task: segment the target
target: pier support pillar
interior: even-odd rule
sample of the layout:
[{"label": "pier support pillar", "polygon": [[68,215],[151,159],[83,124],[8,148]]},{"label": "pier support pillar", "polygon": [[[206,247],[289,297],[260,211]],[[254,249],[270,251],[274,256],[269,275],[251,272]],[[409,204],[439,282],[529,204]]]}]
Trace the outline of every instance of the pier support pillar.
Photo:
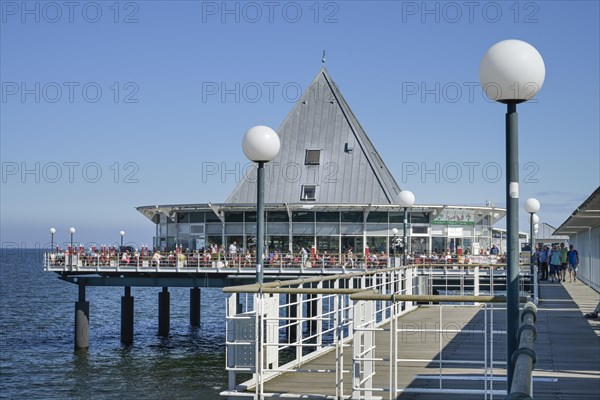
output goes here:
[{"label": "pier support pillar", "polygon": [[121,297],[121,342],[125,345],[129,345],[133,344],[134,320],[134,297],[131,296],[131,287],[124,287],[124,296]]},{"label": "pier support pillar", "polygon": [[193,327],[199,327],[201,322],[201,292],[200,288],[190,288],[190,325]]},{"label": "pier support pillar", "polygon": [[167,287],[163,287],[161,292],[159,292],[158,326],[158,335],[167,337],[169,335],[170,325],[170,294]]},{"label": "pier support pillar", "polygon": [[78,300],[75,304],[75,321],[74,344],[75,350],[85,350],[89,348],[89,303],[85,299],[85,285],[78,285],[79,291],[78,296]]}]

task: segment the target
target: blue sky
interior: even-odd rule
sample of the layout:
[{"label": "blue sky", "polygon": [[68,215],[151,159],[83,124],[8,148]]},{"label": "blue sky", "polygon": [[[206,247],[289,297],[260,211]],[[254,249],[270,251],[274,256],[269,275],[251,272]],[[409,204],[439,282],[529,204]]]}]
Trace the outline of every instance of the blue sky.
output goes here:
[{"label": "blue sky", "polygon": [[[203,2],[199,1],[75,2],[1,2],[0,38],[0,118],[2,177],[1,190],[1,232],[3,247],[15,243],[29,247],[49,241],[48,227],[57,227],[57,241],[67,241],[69,225],[77,227],[77,241],[116,242],[120,229],[127,231],[127,241],[150,244],[155,227],[133,208],[140,205],[224,201],[239,179],[239,173],[208,175],[209,168],[240,171],[246,162],[240,141],[247,128],[261,123],[277,128],[298,97],[298,88],[305,89],[321,67],[322,50],[326,49],[326,66],[401,187],[415,192],[417,203],[485,205],[486,200],[504,206],[504,175],[497,177],[498,166],[504,169],[504,106],[485,99],[478,84],[478,65],[487,48],[501,40],[513,38],[528,41],[540,51],[546,63],[546,81],[535,102],[519,105],[521,202],[534,195],[542,204],[540,219],[557,227],[600,184],[599,101],[599,1],[519,1],[447,2],[377,1]],[[526,216],[521,212],[522,229],[526,229]]]}]

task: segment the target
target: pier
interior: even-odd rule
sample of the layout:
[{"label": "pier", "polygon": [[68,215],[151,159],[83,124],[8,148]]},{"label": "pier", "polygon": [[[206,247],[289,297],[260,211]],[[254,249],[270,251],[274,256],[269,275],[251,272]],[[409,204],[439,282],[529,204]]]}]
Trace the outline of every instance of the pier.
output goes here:
[{"label": "pier", "polygon": [[[166,257],[160,262],[152,262],[153,253],[146,253],[130,262],[124,262],[120,253],[104,256],[78,250],[65,252],[49,253],[44,256],[44,270],[56,273],[61,280],[77,285],[79,294],[75,306],[74,346],[76,350],[88,348],[90,344],[89,323],[89,303],[86,298],[86,289],[93,287],[124,287],[121,299],[121,342],[126,345],[133,344],[135,299],[132,295],[132,287],[156,287],[158,306],[158,335],[168,337],[170,329],[170,287],[185,287],[190,289],[189,300],[189,320],[191,326],[199,326],[201,321],[201,288],[215,287],[221,288],[252,283],[256,281],[255,259],[227,258],[205,261],[190,254],[180,254],[171,261]],[[505,290],[506,273],[504,264],[461,264],[443,261],[435,264],[421,263],[414,267],[420,293],[447,293],[501,292]],[[313,262],[295,263],[293,259],[286,261],[282,258],[278,262],[266,264],[264,271],[266,282],[306,279],[323,276],[335,276],[353,273],[364,273],[388,269],[394,264],[400,264],[400,258],[386,260],[385,264],[375,264],[359,259],[352,263]],[[527,277],[521,287],[525,291],[533,286]],[[313,313],[319,312],[314,301],[311,309]]]},{"label": "pier", "polygon": [[[506,310],[504,297],[480,292],[475,284],[468,292],[442,296],[423,294],[432,288],[439,292],[444,291],[440,284],[422,285],[423,271],[416,266],[266,284],[229,287],[223,290],[231,295],[228,308],[227,339],[227,368],[230,374],[230,387],[221,394],[228,399],[246,398],[397,399],[444,399],[451,395],[467,399],[505,398],[506,394]],[[582,315],[592,310],[599,300],[598,293],[583,283],[539,283],[534,278],[534,283],[539,289],[539,300],[532,293],[521,289],[522,305],[527,300],[538,302],[537,314],[531,327],[520,329],[536,339],[533,352],[525,349],[518,351],[534,370],[519,379],[528,388],[524,398],[596,398],[600,383],[599,321],[587,321]],[[237,308],[241,296],[243,300],[244,310]]]}]

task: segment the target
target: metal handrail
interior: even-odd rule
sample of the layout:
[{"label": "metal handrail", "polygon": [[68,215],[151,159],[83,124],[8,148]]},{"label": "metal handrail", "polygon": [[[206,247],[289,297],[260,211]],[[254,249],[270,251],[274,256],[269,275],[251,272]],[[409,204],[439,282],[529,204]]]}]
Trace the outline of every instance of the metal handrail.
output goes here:
[{"label": "metal handrail", "polygon": [[[255,268],[256,260],[254,256],[247,257],[241,254],[232,255],[219,253],[184,252],[168,253],[162,252],[158,261],[154,258],[155,252],[149,251],[130,253],[116,251],[96,252],[92,253],[75,249],[46,253],[44,258],[46,269],[57,270],[68,270],[71,265],[75,268],[87,269],[92,268],[155,268],[229,268],[248,269]],[[342,259],[335,263],[328,261],[330,260],[313,262],[310,267],[302,263],[298,257],[281,256],[277,261],[265,262],[265,269],[279,269],[300,268],[305,271],[334,269],[339,268],[346,270],[367,270],[383,268],[387,268],[389,259],[384,263],[379,262],[374,263],[360,257],[356,258],[353,264],[349,264]],[[442,261],[430,263],[412,263],[408,265],[424,268],[456,269],[481,267],[501,269],[506,267],[506,263],[467,263]],[[521,267],[530,266],[524,263],[518,265]],[[128,255],[124,259],[122,255]]]},{"label": "metal handrail", "polygon": [[[483,334],[483,361],[454,360],[450,361],[482,366],[485,375],[485,389],[472,388],[462,389],[463,393],[477,393],[502,396],[507,392],[494,389],[494,367],[505,363],[493,358],[494,335],[506,333],[493,328],[493,303],[506,303],[506,297],[495,295],[492,283],[486,295],[479,295],[481,284],[500,275],[504,275],[504,271],[495,271],[495,266],[463,265],[457,270],[447,265],[410,265],[380,269],[351,271],[324,276],[319,276],[226,287],[223,292],[230,294],[227,310],[227,354],[230,388],[222,395],[233,396],[252,387],[256,398],[263,398],[266,381],[284,372],[316,372],[300,366],[328,350],[335,351],[335,366],[319,372],[336,374],[335,395],[343,399],[345,382],[350,383],[355,396],[367,396],[378,391],[389,391],[390,398],[396,398],[399,389],[397,377],[399,364],[407,362],[424,362],[419,359],[398,358],[398,334],[406,329],[399,325],[398,317],[416,308],[418,303],[435,303],[440,305],[440,326],[430,331],[441,335],[451,331],[442,324],[442,309],[450,303],[476,307],[484,303],[484,329],[469,330],[470,334]],[[373,340],[375,332],[390,332],[390,356],[381,358]],[[374,383],[375,363],[389,362],[390,380],[388,388]],[[442,371],[449,361],[442,357],[443,351],[440,346],[439,353],[440,386],[443,380]],[[253,378],[238,387],[237,374],[253,373]],[[436,288],[451,295],[417,294],[421,287],[427,293],[435,293]],[[344,358],[352,358],[353,366],[351,371],[344,367]],[[412,388],[403,390],[428,390],[443,393],[441,386],[437,389]],[[239,362],[245,354],[254,353],[255,357]],[[440,280],[434,283],[427,276]],[[425,285],[420,279],[425,275]],[[455,290],[456,285],[461,285],[460,290]],[[521,296],[520,301],[525,302],[526,298]],[[253,334],[245,335],[252,330]]]},{"label": "metal handrail", "polygon": [[505,400],[529,399],[533,399],[532,376],[537,359],[536,353],[534,349],[534,345],[537,335],[535,324],[537,312],[537,308],[534,303],[528,301],[523,310],[521,316],[522,323],[519,330],[519,348],[513,355],[513,359],[514,369],[512,383],[508,396],[506,396]]},{"label": "metal handrail", "polygon": [[[401,302],[405,301],[426,302],[438,303],[443,302],[457,302],[455,303],[466,302],[493,303],[506,303],[506,296],[496,296],[476,295],[472,296],[466,295],[413,295],[391,294],[378,294],[372,291],[362,291],[350,295],[350,300],[383,301],[388,301]],[[527,297],[520,297],[521,302],[527,302]]]}]

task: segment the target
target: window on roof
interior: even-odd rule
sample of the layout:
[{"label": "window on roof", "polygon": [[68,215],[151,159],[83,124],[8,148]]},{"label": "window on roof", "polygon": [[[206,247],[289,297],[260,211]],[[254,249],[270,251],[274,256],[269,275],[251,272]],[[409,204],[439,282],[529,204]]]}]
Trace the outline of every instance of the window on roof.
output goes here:
[{"label": "window on roof", "polygon": [[303,185],[302,187],[301,200],[304,201],[315,201],[316,197],[316,186],[314,185]]},{"label": "window on roof", "polygon": [[305,159],[305,165],[319,165],[320,163],[320,151],[322,150],[306,150]]}]

